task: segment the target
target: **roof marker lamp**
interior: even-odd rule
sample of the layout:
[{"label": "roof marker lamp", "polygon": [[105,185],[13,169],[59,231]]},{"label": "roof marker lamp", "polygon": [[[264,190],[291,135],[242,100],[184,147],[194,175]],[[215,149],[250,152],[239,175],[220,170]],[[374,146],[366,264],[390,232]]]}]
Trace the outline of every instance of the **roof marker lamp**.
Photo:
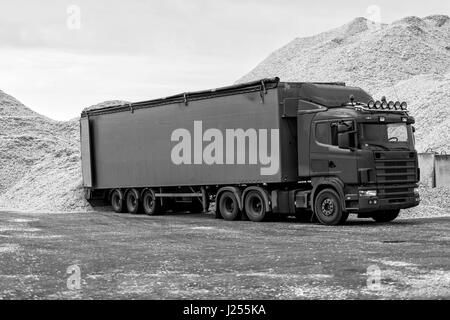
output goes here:
[{"label": "roof marker lamp", "polygon": [[368,108],[370,109],[374,109],[375,105],[375,102],[372,100],[371,99],[368,103]]},{"label": "roof marker lamp", "polygon": [[381,107],[383,110],[389,109],[388,108],[388,102],[384,101],[383,100]]},{"label": "roof marker lamp", "polygon": [[375,104],[375,109],[381,109],[382,104],[381,101],[376,101]]},{"label": "roof marker lamp", "polygon": [[401,110],[401,105],[400,101],[396,101],[398,102],[395,102],[395,110]]},{"label": "roof marker lamp", "polygon": [[401,105],[401,109],[404,111],[408,110],[407,109],[407,103],[406,102],[402,102]]},{"label": "roof marker lamp", "polygon": [[390,101],[388,104],[389,111],[390,110],[394,110],[395,106],[395,105],[394,101]]}]

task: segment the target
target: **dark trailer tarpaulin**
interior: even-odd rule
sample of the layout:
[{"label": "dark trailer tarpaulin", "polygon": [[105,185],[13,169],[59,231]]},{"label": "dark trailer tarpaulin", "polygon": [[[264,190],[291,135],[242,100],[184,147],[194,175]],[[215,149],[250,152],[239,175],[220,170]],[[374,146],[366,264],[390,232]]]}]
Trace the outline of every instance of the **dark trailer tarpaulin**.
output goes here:
[{"label": "dark trailer tarpaulin", "polygon": [[[100,189],[120,187],[135,187],[232,184],[239,183],[261,183],[293,181],[297,178],[297,157],[295,147],[295,133],[288,126],[289,119],[283,119],[284,106],[280,104],[279,79],[275,78],[211,90],[177,95],[167,98],[110,107],[83,112],[81,122],[82,151],[83,173],[85,186]],[[184,140],[186,147],[174,158],[174,150]],[[240,143],[245,143],[246,155],[236,151]],[[234,152],[224,152],[226,147],[230,151],[231,138],[234,142]],[[206,149],[213,142],[217,143],[215,150]],[[179,133],[186,133],[183,140]],[[186,161],[180,163],[180,157]]]}]

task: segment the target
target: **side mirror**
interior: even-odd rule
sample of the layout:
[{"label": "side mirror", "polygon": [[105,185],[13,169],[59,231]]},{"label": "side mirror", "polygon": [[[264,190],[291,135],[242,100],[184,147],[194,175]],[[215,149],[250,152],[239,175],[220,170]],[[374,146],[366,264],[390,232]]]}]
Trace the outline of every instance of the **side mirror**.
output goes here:
[{"label": "side mirror", "polygon": [[354,123],[351,121],[339,121],[341,122],[336,122],[332,124],[332,134],[335,138],[337,134],[337,144],[339,148],[343,149],[347,149],[354,150],[354,133],[355,135],[354,127]]},{"label": "side mirror", "polygon": [[350,146],[350,140],[351,134],[348,132],[338,133],[338,144],[339,148],[344,149],[351,149]]},{"label": "side mirror", "polygon": [[412,132],[415,133],[416,131],[416,129],[413,125],[412,127]]},{"label": "side mirror", "polygon": [[344,133],[350,131],[350,127],[348,125],[344,124],[339,124],[338,123],[337,128],[339,134]]}]

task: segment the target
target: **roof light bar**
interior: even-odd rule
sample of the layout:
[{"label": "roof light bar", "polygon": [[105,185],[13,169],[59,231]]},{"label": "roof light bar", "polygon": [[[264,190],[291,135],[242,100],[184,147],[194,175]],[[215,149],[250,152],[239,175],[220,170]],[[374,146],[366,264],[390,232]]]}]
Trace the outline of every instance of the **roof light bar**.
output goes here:
[{"label": "roof light bar", "polygon": [[371,100],[365,104],[361,104],[355,108],[359,109],[364,110],[370,109],[368,110],[382,110],[386,112],[392,111],[394,112],[398,111],[402,112],[407,111],[407,103],[405,102],[395,101],[397,102],[391,101],[387,102],[386,100],[381,100],[383,101],[377,100],[378,101]]}]

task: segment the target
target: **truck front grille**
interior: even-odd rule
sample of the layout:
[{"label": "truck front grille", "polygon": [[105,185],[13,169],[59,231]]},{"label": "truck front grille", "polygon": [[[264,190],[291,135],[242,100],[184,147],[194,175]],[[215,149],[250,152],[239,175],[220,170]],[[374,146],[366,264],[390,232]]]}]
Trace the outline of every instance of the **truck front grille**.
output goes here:
[{"label": "truck front grille", "polygon": [[378,187],[379,185],[378,195],[380,199],[387,199],[389,203],[400,203],[408,201],[408,198],[414,197],[414,188],[416,187],[417,179],[417,171],[415,153],[396,153],[391,156],[387,153],[376,153],[376,172]]}]

